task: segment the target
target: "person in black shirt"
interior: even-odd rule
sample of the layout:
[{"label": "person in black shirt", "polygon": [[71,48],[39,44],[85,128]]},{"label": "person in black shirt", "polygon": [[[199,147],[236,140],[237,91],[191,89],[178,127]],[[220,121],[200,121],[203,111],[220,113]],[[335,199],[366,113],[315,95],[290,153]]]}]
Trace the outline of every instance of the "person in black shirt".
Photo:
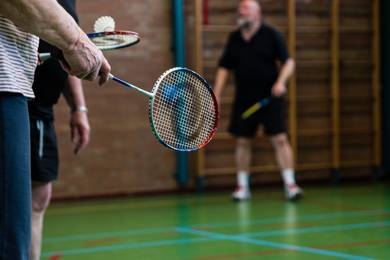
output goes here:
[{"label": "person in black shirt", "polygon": [[[50,202],[52,187],[52,181],[56,180],[58,176],[59,158],[55,131],[53,122],[54,120],[53,107],[58,101],[61,94],[63,94],[71,110],[70,129],[71,127],[71,138],[74,145],[74,153],[76,154],[88,144],[90,130],[82,87],[81,80],[66,73],[57,60],[51,59],[36,68],[33,86],[34,93],[36,97],[29,102],[30,132],[31,138],[31,167],[32,189],[32,239],[30,257],[31,260],[40,260],[42,231],[44,214]],[[75,0],[58,0],[58,2],[78,23],[78,19],[75,9]],[[41,40],[39,46],[39,53],[55,51],[55,47]]]},{"label": "person in black shirt", "polygon": [[[294,60],[289,57],[283,38],[274,28],[262,22],[261,15],[261,5],[255,0],[241,0],[239,6],[239,17],[238,21],[239,29],[231,33],[220,61],[216,76],[215,86],[214,90],[219,104],[221,100],[221,95],[230,71],[234,72],[235,85],[236,89],[230,123],[229,131],[236,139],[237,186],[237,188],[231,197],[236,200],[245,200],[250,198],[249,177],[249,171],[251,156],[251,142],[257,130],[259,124],[263,125],[266,134],[269,135],[276,154],[277,161],[281,169],[285,187],[286,197],[290,200],[295,200],[302,196],[302,189],[296,185],[293,166],[293,155],[287,134],[285,104],[283,97],[286,92],[286,84],[294,69]],[[269,96],[273,97],[271,103],[245,120],[241,119],[241,114],[255,103]],[[281,64],[280,69],[277,62]]]}]

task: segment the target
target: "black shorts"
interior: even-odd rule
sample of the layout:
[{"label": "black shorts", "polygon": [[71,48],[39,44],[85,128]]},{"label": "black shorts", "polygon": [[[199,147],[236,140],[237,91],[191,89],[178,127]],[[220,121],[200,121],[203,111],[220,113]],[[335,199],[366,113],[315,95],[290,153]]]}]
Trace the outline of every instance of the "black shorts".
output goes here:
[{"label": "black shorts", "polygon": [[30,119],[31,150],[31,175],[32,181],[43,182],[50,182],[57,179],[58,177],[59,160],[57,142],[55,130],[54,125],[52,121],[38,120],[34,119]]},{"label": "black shorts", "polygon": [[230,122],[229,131],[231,134],[237,137],[246,137],[250,138],[254,137],[257,131],[259,125],[263,125],[265,134],[270,135],[274,135],[282,133],[287,133],[286,114],[286,105],[284,99],[280,98],[274,99],[271,102],[271,103],[265,106],[256,112],[246,119],[241,118],[242,113],[255,103],[251,102],[244,102],[240,103],[236,102],[233,106]]}]

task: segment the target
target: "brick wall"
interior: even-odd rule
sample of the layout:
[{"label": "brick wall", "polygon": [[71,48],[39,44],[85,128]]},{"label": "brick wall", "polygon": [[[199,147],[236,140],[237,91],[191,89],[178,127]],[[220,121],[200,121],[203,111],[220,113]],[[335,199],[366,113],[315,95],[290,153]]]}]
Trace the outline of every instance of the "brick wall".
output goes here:
[{"label": "brick wall", "polygon": [[[173,176],[175,169],[175,153],[165,148],[156,141],[150,129],[148,118],[148,99],[137,92],[123,88],[115,83],[111,82],[104,87],[97,87],[94,83],[84,82],[92,131],[90,146],[78,156],[73,156],[68,124],[69,116],[68,110],[63,99],[56,108],[56,124],[59,142],[61,163],[60,170],[60,178],[54,185],[54,198],[62,198],[136,193],[137,192],[171,190],[177,188]],[[111,15],[116,21],[116,29],[130,30],[138,32],[142,38],[139,44],[130,48],[117,51],[106,52],[106,56],[111,64],[113,73],[147,90],[151,90],[155,81],[162,72],[173,66],[171,47],[171,1],[141,0],[124,1],[120,0],[84,0],[78,2],[78,10],[82,28],[86,31],[91,31],[95,20],[99,17],[105,15]]]}]

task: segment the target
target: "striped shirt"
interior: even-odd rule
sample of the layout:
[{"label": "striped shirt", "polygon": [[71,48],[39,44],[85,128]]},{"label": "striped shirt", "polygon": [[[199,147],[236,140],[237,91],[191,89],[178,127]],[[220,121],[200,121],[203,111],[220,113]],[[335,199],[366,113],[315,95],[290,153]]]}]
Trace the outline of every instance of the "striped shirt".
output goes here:
[{"label": "striped shirt", "polygon": [[27,97],[34,98],[34,94],[32,90],[32,85],[34,78],[34,74],[37,63],[37,54],[39,39],[31,34],[23,32],[19,29],[9,20],[1,16],[0,17],[0,92],[5,92],[20,93]]}]

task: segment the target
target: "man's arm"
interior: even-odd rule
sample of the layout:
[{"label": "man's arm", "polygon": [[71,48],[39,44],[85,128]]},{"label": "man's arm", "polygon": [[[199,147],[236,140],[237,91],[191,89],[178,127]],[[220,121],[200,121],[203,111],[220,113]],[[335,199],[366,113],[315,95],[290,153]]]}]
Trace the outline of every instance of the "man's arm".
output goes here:
[{"label": "man's arm", "polygon": [[56,0],[0,0],[0,15],[11,20],[16,25],[23,30],[36,35],[51,44],[62,50],[65,59],[69,66],[66,68],[69,73],[83,79],[94,80],[100,72],[100,79],[99,83],[102,84],[107,81],[110,67],[100,50],[98,50],[67,12],[58,4]]},{"label": "man's arm", "polygon": [[72,76],[68,76],[68,83],[63,92],[63,94],[70,108],[71,112],[70,126],[71,132],[71,139],[74,145],[74,153],[76,154],[88,145],[90,137],[90,126],[89,124],[85,100],[81,81],[77,78]]},{"label": "man's arm", "polygon": [[295,67],[295,63],[293,59],[289,58],[282,66],[277,80],[272,88],[272,92],[273,96],[279,97],[285,94],[287,90],[286,85],[288,80],[294,72]]},{"label": "man's arm", "polygon": [[218,104],[219,105],[220,105],[222,92],[226,84],[227,79],[229,75],[229,71],[225,68],[219,67],[217,71],[216,76],[214,88],[214,93],[216,97]]}]

